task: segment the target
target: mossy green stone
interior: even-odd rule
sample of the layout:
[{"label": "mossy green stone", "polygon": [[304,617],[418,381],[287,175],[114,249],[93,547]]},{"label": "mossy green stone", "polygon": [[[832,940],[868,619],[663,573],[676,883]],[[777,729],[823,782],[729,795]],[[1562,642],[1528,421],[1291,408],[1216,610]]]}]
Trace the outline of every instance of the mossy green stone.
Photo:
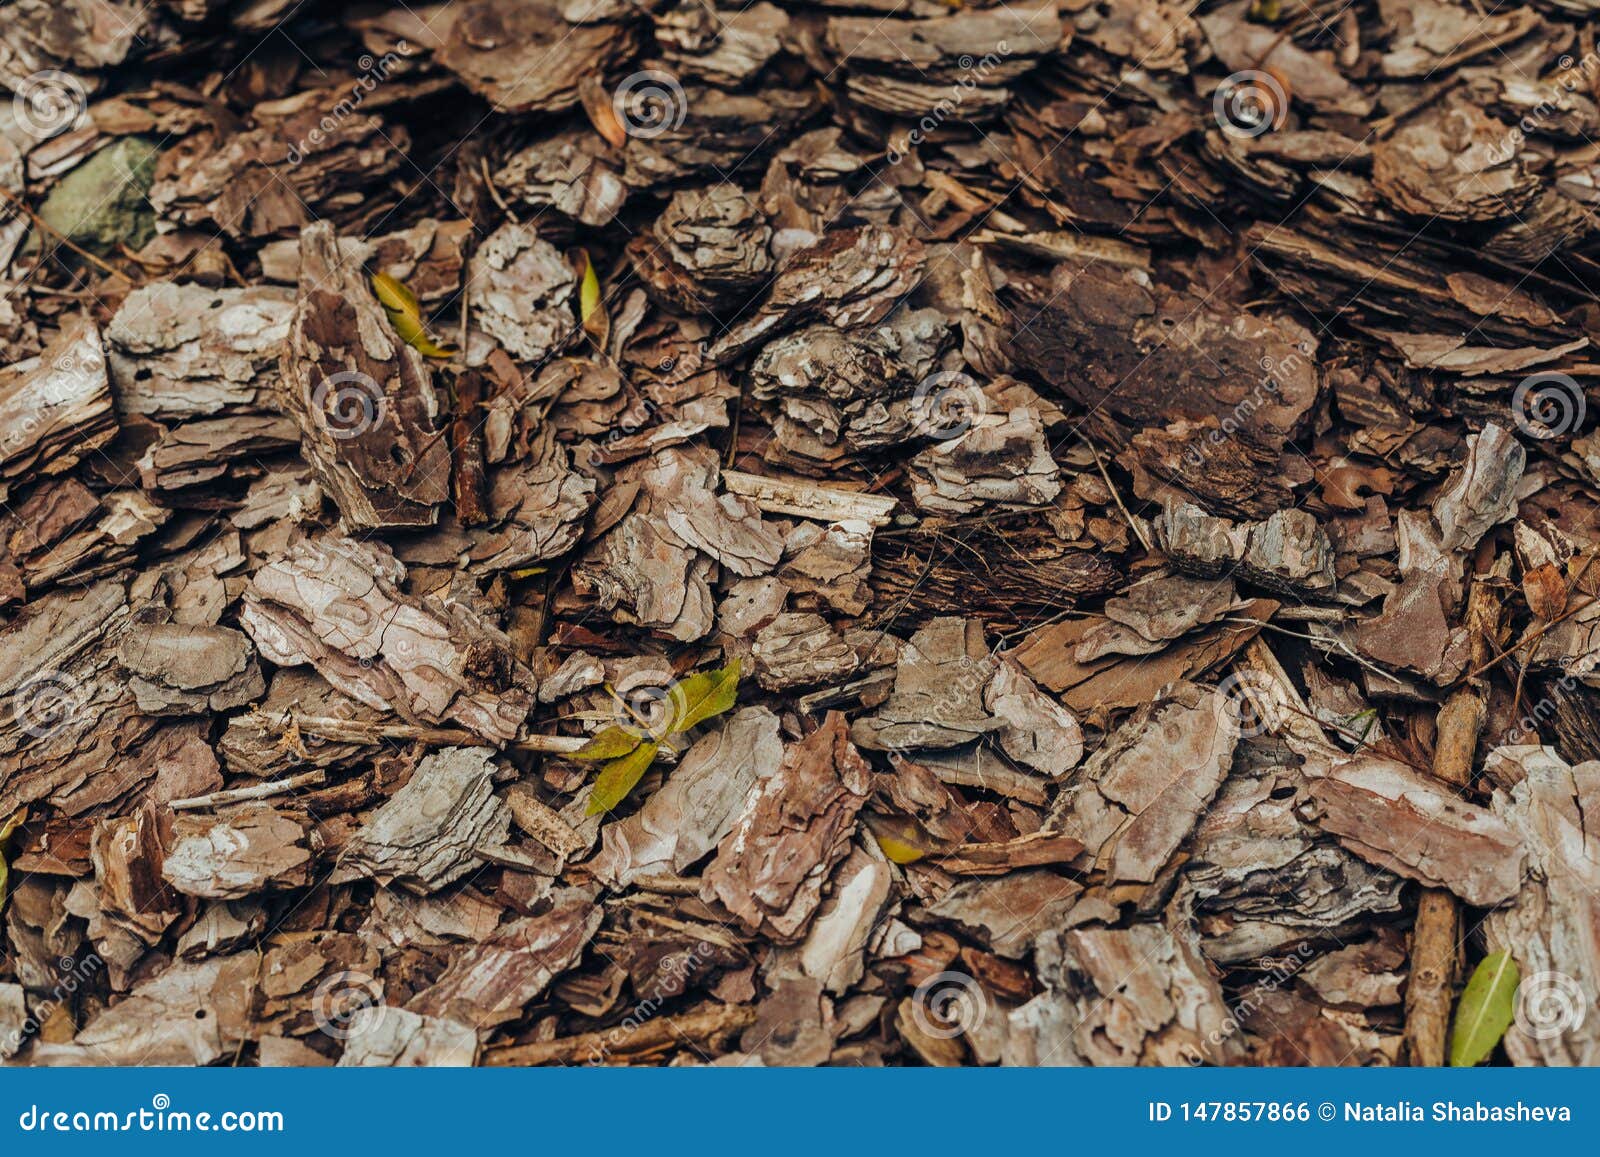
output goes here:
[{"label": "mossy green stone", "polygon": [[88,250],[112,251],[120,243],[137,250],[154,236],[156,216],[146,197],[153,181],[159,149],[147,138],[126,136],[98,151],[68,173],[57,183],[37,212],[49,226]]}]

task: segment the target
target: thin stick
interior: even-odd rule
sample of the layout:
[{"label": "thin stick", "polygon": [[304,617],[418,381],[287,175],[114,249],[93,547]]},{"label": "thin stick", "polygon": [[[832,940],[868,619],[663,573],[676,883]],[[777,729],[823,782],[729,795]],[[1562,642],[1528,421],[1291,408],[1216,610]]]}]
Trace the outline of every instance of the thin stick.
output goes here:
[{"label": "thin stick", "polygon": [[[1410,977],[1406,991],[1404,1036],[1411,1064],[1436,1067],[1444,1064],[1452,999],[1459,969],[1461,927],[1459,905],[1447,890],[1426,888],[1420,893],[1411,942]],[[1454,691],[1437,713],[1437,730],[1432,771],[1437,777],[1459,790],[1470,786],[1478,741],[1486,716],[1486,699],[1480,686],[1470,678]],[[1487,579],[1509,575],[1510,556],[1495,560],[1487,572],[1475,577],[1468,593],[1465,621],[1476,660],[1488,653],[1499,610],[1495,585]]]},{"label": "thin stick", "polygon": [[1477,665],[1464,676],[1465,679],[1474,679],[1506,658],[1517,653],[1530,643],[1535,642],[1551,629],[1594,603],[1595,598],[1590,598],[1569,609],[1536,630],[1527,634],[1515,644]]},{"label": "thin stick", "polygon": [[636,1054],[707,1041],[746,1028],[755,1021],[755,1008],[749,1005],[727,1005],[672,1017],[663,1017],[646,1021],[629,1030],[615,1029],[581,1034],[552,1041],[492,1048],[485,1054],[484,1063],[489,1066],[522,1066],[583,1061],[602,1063],[610,1059],[613,1053]]},{"label": "thin stick", "polygon": [[76,244],[68,237],[44,221],[20,198],[4,187],[0,187],[0,196],[20,211],[40,230],[56,238],[59,245],[64,246],[84,259],[89,261],[109,274],[119,278],[135,286],[139,284],[132,277]]},{"label": "thin stick", "polygon": [[1097,449],[1094,444],[1080,434],[1080,439],[1091,452],[1098,468],[1117,506],[1134,534],[1147,552],[1154,549],[1151,543],[1126,507],[1117,489],[1113,483]]},{"label": "thin stick", "polygon": [[[465,729],[368,722],[329,717],[296,716],[291,720],[302,732],[341,742],[369,743],[388,739],[416,741],[431,745],[482,745],[482,737]],[[553,735],[532,735],[521,738],[508,745],[522,750],[540,753],[567,754],[579,750],[588,742],[587,738]]]},{"label": "thin stick", "polygon": [[258,800],[288,793],[305,786],[322,785],[326,780],[325,770],[318,769],[278,780],[247,787],[221,790],[199,796],[171,801],[169,806],[174,811],[194,810],[219,806],[240,802]]}]

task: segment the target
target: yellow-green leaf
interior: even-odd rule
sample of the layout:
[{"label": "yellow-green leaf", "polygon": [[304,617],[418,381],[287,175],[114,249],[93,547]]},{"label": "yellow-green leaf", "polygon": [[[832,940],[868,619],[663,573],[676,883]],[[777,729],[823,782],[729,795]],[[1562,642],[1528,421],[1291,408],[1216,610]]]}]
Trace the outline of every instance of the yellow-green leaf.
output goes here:
[{"label": "yellow-green leaf", "polygon": [[601,304],[601,287],[592,261],[583,253],[584,270],[580,287],[580,319],[586,326],[590,319]]},{"label": "yellow-green leaf", "polygon": [[657,744],[653,742],[641,742],[631,753],[607,764],[596,779],[586,811],[587,816],[610,811],[623,801],[647,771],[657,754]]},{"label": "yellow-green leaf", "polygon": [[865,817],[866,825],[886,857],[892,862],[898,864],[909,864],[917,861],[929,854],[929,849],[936,844],[916,821],[907,817],[883,815],[869,811]]},{"label": "yellow-green leaf", "polygon": [[382,273],[372,274],[370,279],[375,293],[386,310],[393,312],[405,313],[420,317],[420,302],[412,291],[404,283],[390,275]]},{"label": "yellow-green leaf", "polygon": [[670,688],[670,716],[669,733],[684,732],[708,719],[731,709],[735,704],[742,661],[736,659],[725,668],[697,673],[679,681]]},{"label": "yellow-green leaf", "polygon": [[427,357],[438,358],[448,358],[455,353],[454,347],[441,346],[433,342],[426,334],[425,327],[419,318],[406,314],[401,314],[390,312],[390,319],[398,335],[408,344]]},{"label": "yellow-green leaf", "polygon": [[398,335],[408,344],[427,357],[446,358],[456,352],[451,348],[438,345],[427,336],[425,324],[421,315],[420,303],[413,292],[402,282],[388,274],[376,273],[370,279],[373,289]]},{"label": "yellow-green leaf", "polygon": [[923,858],[926,853],[914,846],[895,837],[881,833],[873,833],[881,850],[891,862],[902,865],[913,863]]},{"label": "yellow-green leaf", "polygon": [[10,839],[27,817],[27,808],[21,808],[0,826],[0,907],[3,907],[7,894],[9,872],[8,855]]},{"label": "yellow-green leaf", "polygon": [[1479,1064],[1491,1054],[1514,1018],[1516,992],[1520,977],[1518,968],[1508,952],[1487,955],[1478,965],[1462,993],[1456,1008],[1450,1044],[1450,1065],[1460,1067],[1469,1067]]},{"label": "yellow-green leaf", "polygon": [[577,256],[583,267],[579,291],[579,314],[582,327],[596,345],[603,348],[609,336],[609,317],[603,305],[601,287],[595,267],[585,251],[580,249]]},{"label": "yellow-green leaf", "polygon": [[603,760],[616,759],[632,753],[642,742],[642,736],[618,726],[612,725],[601,730],[581,748],[572,754],[571,758],[583,760]]}]

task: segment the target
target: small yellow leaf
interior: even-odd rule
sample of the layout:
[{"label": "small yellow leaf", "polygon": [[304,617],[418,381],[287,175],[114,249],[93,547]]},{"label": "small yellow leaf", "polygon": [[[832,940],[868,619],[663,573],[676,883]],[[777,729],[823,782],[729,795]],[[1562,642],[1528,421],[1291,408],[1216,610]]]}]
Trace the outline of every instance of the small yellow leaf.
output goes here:
[{"label": "small yellow leaf", "polygon": [[873,833],[880,848],[891,862],[902,865],[913,863],[923,858],[926,853],[910,844],[888,835]]},{"label": "small yellow leaf", "polygon": [[595,267],[584,250],[578,249],[577,259],[583,267],[579,290],[579,314],[582,328],[598,347],[604,347],[609,335],[609,316],[603,304],[601,287]]},{"label": "small yellow leaf", "polygon": [[608,763],[596,779],[586,811],[586,815],[594,815],[610,811],[623,801],[642,778],[657,754],[657,744],[643,741],[629,754]]},{"label": "small yellow leaf", "polygon": [[571,758],[583,760],[600,760],[615,759],[627,755],[635,750],[642,741],[640,736],[619,726],[613,725],[603,729],[590,739],[588,743],[572,754]]},{"label": "small yellow leaf", "polygon": [[402,282],[388,274],[376,273],[370,279],[373,289],[397,334],[409,345],[425,356],[436,358],[448,358],[456,352],[453,348],[438,345],[427,336],[419,302],[414,293]]},{"label": "small yellow leaf", "polygon": [[925,831],[915,820],[906,817],[881,815],[877,813],[867,813],[865,820],[866,825],[886,857],[892,862],[898,864],[909,864],[924,858],[937,843]]},{"label": "small yellow leaf", "polygon": [[389,311],[409,314],[420,317],[420,303],[413,292],[404,283],[390,275],[381,272],[372,275],[370,280],[376,294],[384,308]]},{"label": "small yellow leaf", "polygon": [[601,305],[601,290],[598,278],[592,261],[588,260],[586,252],[581,251],[584,267],[580,291],[580,319],[587,325],[595,310]]}]

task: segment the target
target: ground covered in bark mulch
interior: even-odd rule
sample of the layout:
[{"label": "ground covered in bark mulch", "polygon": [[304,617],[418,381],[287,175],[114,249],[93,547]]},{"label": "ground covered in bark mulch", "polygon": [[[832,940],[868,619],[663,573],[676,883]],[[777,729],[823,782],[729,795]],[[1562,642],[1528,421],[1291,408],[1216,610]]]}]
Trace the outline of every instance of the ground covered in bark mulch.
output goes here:
[{"label": "ground covered in bark mulch", "polygon": [[0,6],[0,602],[0,1059],[32,1065],[737,1064],[773,1065],[1600,1064],[1600,675],[1600,435],[1586,405],[1600,338],[1600,64],[1589,1],[1490,4],[1467,0],[755,0],[501,0],[349,5],[301,0],[13,0]]}]

